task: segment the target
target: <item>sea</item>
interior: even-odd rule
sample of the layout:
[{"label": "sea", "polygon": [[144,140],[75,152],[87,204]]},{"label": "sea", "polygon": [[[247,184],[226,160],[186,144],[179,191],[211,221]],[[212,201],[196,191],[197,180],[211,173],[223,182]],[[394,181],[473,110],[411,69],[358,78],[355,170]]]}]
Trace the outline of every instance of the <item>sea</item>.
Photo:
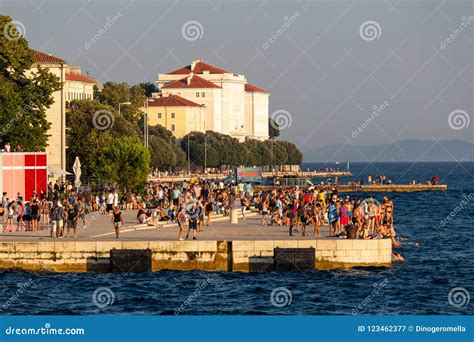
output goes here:
[{"label": "sea", "polygon": [[[353,163],[349,165],[352,177],[338,179],[343,183],[350,179],[366,181],[368,175],[384,175],[395,184],[403,184],[413,180],[425,182],[438,174],[440,184],[447,184],[448,191],[404,193],[351,193],[350,196],[363,199],[372,196],[380,201],[385,194],[394,200],[395,227],[403,245],[395,251],[403,256],[404,261],[394,263],[392,268],[357,268],[342,270],[316,270],[308,272],[223,273],[194,271],[165,271],[135,274],[63,273],[58,274],[18,272],[0,272],[0,314],[5,315],[302,315],[470,315],[474,314],[474,172],[474,163],[466,162],[408,162],[404,163]],[[302,169],[347,168],[346,164],[312,164],[303,164]]]}]

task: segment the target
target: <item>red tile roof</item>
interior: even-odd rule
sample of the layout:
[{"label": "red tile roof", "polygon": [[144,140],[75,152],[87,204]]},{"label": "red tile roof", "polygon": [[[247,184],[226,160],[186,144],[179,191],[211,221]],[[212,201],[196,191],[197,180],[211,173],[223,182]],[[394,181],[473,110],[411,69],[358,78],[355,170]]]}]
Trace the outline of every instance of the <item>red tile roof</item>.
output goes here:
[{"label": "red tile roof", "polygon": [[97,82],[93,79],[83,75],[71,73],[66,73],[66,80],[73,81],[88,83],[95,83]]},{"label": "red tile roof", "polygon": [[263,89],[260,88],[255,86],[248,83],[246,83],[244,89],[245,87],[245,91],[250,92],[254,92],[269,93]]},{"label": "red tile roof", "polygon": [[177,81],[173,81],[161,87],[165,89],[172,88],[170,89],[179,88],[221,88],[221,87],[213,83],[198,76],[194,75],[193,76],[189,84],[187,82],[187,77]]},{"label": "red tile roof", "polygon": [[34,54],[34,59],[36,63],[47,63],[60,64],[64,64],[66,63],[65,60],[59,58],[42,52],[31,49],[30,49]]},{"label": "red tile roof", "polygon": [[220,74],[229,73],[229,72],[214,66],[207,64],[203,62],[197,62],[193,70],[191,70],[191,65],[186,66],[182,68],[172,71],[166,74],[188,74],[192,71],[195,74],[203,74],[203,71],[209,71],[209,73],[214,74]]},{"label": "red tile roof", "polygon": [[166,96],[157,98],[152,98],[148,99],[148,106],[176,106],[197,107],[204,107],[204,105],[201,105],[194,102],[181,97],[177,95],[170,95]]}]

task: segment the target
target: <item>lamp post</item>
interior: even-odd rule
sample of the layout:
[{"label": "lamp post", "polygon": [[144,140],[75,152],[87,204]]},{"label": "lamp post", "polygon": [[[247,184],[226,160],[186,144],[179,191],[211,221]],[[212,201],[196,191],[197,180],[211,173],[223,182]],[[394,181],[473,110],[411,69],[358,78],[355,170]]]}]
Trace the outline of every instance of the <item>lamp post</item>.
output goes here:
[{"label": "lamp post", "polygon": [[187,150],[188,166],[188,176],[192,175],[191,174],[190,169],[190,137],[191,133],[189,133],[187,137]]},{"label": "lamp post", "polygon": [[118,106],[118,112],[120,116],[121,113],[121,106],[124,105],[131,105],[131,102],[122,102],[124,103],[119,103]]},{"label": "lamp post", "polygon": [[148,144],[148,99],[147,97],[144,101],[144,106],[145,110],[144,117],[144,144],[147,149],[149,145]]}]

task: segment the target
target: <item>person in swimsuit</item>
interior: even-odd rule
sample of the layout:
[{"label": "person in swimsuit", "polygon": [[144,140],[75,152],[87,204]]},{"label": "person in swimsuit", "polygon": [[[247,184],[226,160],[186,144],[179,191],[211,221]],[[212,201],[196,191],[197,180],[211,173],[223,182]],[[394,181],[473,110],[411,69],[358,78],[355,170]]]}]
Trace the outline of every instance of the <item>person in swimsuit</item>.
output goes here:
[{"label": "person in swimsuit", "polygon": [[312,207],[312,221],[314,229],[314,233],[313,236],[314,238],[319,237],[320,237],[320,224],[321,216],[320,218],[321,210],[321,206],[319,202],[315,202],[317,203]]},{"label": "person in swimsuit", "polygon": [[393,202],[388,197],[384,197],[385,210],[384,217],[384,222],[388,227],[392,227],[393,229]]},{"label": "person in swimsuit", "polygon": [[186,222],[186,215],[183,206],[180,206],[176,215],[178,224],[179,230],[178,240],[182,241],[184,240],[181,236],[184,230],[184,225]]}]

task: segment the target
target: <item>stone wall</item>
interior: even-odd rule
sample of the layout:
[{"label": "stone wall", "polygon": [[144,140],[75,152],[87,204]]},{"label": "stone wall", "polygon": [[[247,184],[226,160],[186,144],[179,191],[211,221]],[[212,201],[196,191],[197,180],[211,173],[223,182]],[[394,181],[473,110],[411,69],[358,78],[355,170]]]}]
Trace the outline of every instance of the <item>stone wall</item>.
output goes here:
[{"label": "stone wall", "polygon": [[33,242],[0,242],[0,269],[19,269],[31,271],[82,272],[90,271],[107,272],[110,266],[110,250],[114,248],[119,249],[152,249],[152,271],[164,269],[183,270],[196,269],[210,271],[239,271],[243,272],[269,270],[273,269],[275,248],[315,248],[315,268],[321,269],[336,268],[343,268],[357,266],[390,266],[392,248],[390,240],[332,240],[230,241],[75,241]]}]

